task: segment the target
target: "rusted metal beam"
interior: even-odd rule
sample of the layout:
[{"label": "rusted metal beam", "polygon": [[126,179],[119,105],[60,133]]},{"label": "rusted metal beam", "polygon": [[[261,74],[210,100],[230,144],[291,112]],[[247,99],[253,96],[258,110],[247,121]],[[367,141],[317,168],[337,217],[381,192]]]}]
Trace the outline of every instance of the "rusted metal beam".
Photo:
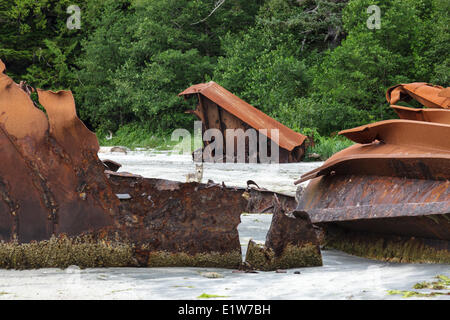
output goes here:
[{"label": "rusted metal beam", "polygon": [[70,92],[62,91],[55,93],[38,90],[39,100],[48,115],[36,108],[28,94],[5,74],[0,71],[0,130],[2,165],[0,171],[2,182],[2,202],[13,219],[9,223],[10,228],[0,228],[3,239],[24,242],[43,240],[62,233],[76,235],[91,231],[99,231],[112,225],[112,214],[118,207],[119,201],[113,193],[103,172],[103,165],[97,157],[98,143],[96,138],[76,116],[74,101]]},{"label": "rusted metal beam", "polygon": [[411,108],[400,106],[392,105],[391,107],[393,108],[401,119],[431,122],[446,124],[450,124],[450,109],[426,108],[421,109],[415,108]]}]

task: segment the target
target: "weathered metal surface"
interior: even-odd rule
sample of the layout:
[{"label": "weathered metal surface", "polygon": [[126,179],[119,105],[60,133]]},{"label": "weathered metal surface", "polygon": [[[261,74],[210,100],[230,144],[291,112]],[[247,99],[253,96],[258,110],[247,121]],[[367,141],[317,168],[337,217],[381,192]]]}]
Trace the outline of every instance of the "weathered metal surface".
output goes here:
[{"label": "weathered metal surface", "polygon": [[287,268],[321,266],[322,260],[318,240],[313,226],[308,215],[303,212],[291,211],[284,207],[275,194],[272,199],[273,201],[273,216],[270,228],[266,238],[265,246],[260,246],[250,240],[247,251],[245,260],[247,267],[263,270],[273,270]]},{"label": "weathered metal surface", "polygon": [[[225,138],[224,145],[224,150],[226,154],[226,145],[227,129],[241,129],[245,132],[247,129],[252,128],[258,130],[265,130],[268,138],[268,150],[270,150],[270,143],[274,143],[271,129],[277,129],[279,135],[278,142],[280,149],[279,162],[300,162],[304,155],[306,147],[307,137],[296,132],[285,126],[249,104],[231,93],[216,83],[212,82],[199,84],[192,86],[178,95],[188,98],[195,95],[199,101],[197,109],[188,111],[196,116],[203,122],[204,130],[212,128],[220,130]],[[247,144],[246,155],[246,162],[248,162],[249,154],[248,146]],[[230,137],[236,141],[238,137]],[[230,159],[225,159],[226,161],[230,161]],[[259,156],[257,161],[260,162]]]},{"label": "weathered metal surface", "polygon": [[110,179],[114,192],[120,194],[128,194],[132,197],[130,201],[122,201],[122,209],[115,218],[121,225],[128,237],[139,247],[144,246],[149,252],[154,251],[183,252],[190,254],[209,252],[228,252],[240,250],[240,245],[237,227],[240,222],[240,214],[245,211],[247,202],[242,195],[242,191],[231,188],[223,188],[219,185],[211,186],[194,182],[190,183],[184,183],[166,180],[128,177],[110,173]]},{"label": "weathered metal surface", "polygon": [[[341,223],[349,228],[360,230],[366,229],[375,232],[450,240],[450,181],[443,181],[387,177],[372,175],[339,175],[319,177],[311,181],[296,210],[308,212],[313,223],[320,224],[328,222],[334,222]],[[446,215],[449,220],[445,220]]]},{"label": "weathered metal surface", "polygon": [[450,110],[445,109],[429,108],[420,109],[418,108],[411,108],[400,106],[392,105],[391,107],[393,108],[401,119],[431,122],[446,124],[450,124]]},{"label": "weathered metal surface", "polygon": [[[364,254],[364,249],[378,254],[365,256],[391,260],[389,250],[397,250],[397,261],[435,262],[450,261],[450,254],[448,250],[450,238],[450,138],[450,125],[445,123],[446,109],[435,113],[433,109],[425,109],[419,114],[425,118],[433,114],[433,120],[429,122],[413,120],[387,120],[343,131],[339,133],[356,142],[356,144],[332,156],[319,168],[303,175],[296,183],[311,180],[300,201],[296,210],[308,213],[313,223],[324,229],[328,243],[337,248],[351,253]],[[423,256],[411,255],[407,252],[402,252],[400,244],[407,244],[422,252]],[[386,243],[379,248],[370,251],[370,239],[386,239]],[[415,91],[406,85],[407,89],[424,96],[429,87],[418,86]],[[417,113],[407,108],[399,107],[400,112]],[[393,91],[392,95],[403,93],[404,87],[398,87],[397,92]],[[380,242],[373,242],[373,248]],[[366,232],[368,239],[363,239]]]},{"label": "weathered metal surface", "polygon": [[273,197],[276,196],[282,207],[287,210],[292,211],[296,208],[297,204],[295,198],[291,196],[267,190],[258,186],[252,181],[247,182],[248,188],[242,192],[246,192],[243,196],[248,200],[246,208],[246,212],[251,213],[259,213],[274,212],[275,208],[274,206]]},{"label": "weathered metal surface", "polygon": [[106,167],[104,168],[110,171],[117,172],[122,166],[121,164],[111,160],[107,159],[103,160],[102,161],[104,165]]},{"label": "weathered metal surface", "polygon": [[392,105],[396,104],[399,101],[408,101],[412,98],[418,101],[423,105],[430,108],[442,108],[446,109],[450,108],[450,93],[449,88],[444,88],[440,86],[433,85],[426,83],[412,83],[408,84],[402,84],[394,86],[388,89],[386,94],[386,98],[388,102]]},{"label": "weathered metal surface", "polygon": [[97,157],[98,143],[96,138],[76,116],[74,101],[70,91],[62,91],[55,93],[38,90],[39,101],[46,110],[46,115],[35,106],[27,93],[4,73],[4,66],[2,62],[0,77],[0,152],[2,159],[0,170],[1,216],[0,238],[5,241],[16,240],[20,242],[49,239],[51,235],[61,234],[76,235],[86,232],[97,232],[104,231],[113,224],[112,217],[119,204],[119,200],[115,197],[103,172],[103,165]]},{"label": "weathered metal surface", "polygon": [[[241,213],[275,210],[279,209],[267,205],[274,193],[257,187],[236,188],[214,183],[184,183],[166,180],[148,179],[128,172],[116,172],[122,165],[110,160],[100,161],[97,155],[99,147],[95,134],[88,130],[77,117],[74,100],[70,91],[51,92],[37,89],[39,100],[47,113],[41,112],[30,98],[30,92],[37,91],[24,83],[16,84],[4,72],[5,68],[0,59],[0,151],[2,163],[0,167],[0,241],[5,241],[4,249],[11,253],[2,265],[10,267],[66,266],[67,262],[78,263],[84,266],[208,266],[236,268],[241,265],[241,247],[237,230]],[[293,208],[295,204],[294,197],[277,194],[284,208]],[[43,257],[29,250],[56,250],[70,246],[69,250],[51,253],[53,258]],[[312,228],[308,221],[303,223],[306,227]],[[33,246],[23,245],[32,242]]]},{"label": "weathered metal surface", "polygon": [[337,153],[331,157],[320,167],[303,175],[296,183],[300,183],[322,175],[365,174],[369,175],[390,176],[423,179],[435,179],[446,180],[450,179],[450,139],[443,138],[450,136],[450,125],[404,120],[387,120],[340,132],[341,134],[354,141],[359,143]]}]

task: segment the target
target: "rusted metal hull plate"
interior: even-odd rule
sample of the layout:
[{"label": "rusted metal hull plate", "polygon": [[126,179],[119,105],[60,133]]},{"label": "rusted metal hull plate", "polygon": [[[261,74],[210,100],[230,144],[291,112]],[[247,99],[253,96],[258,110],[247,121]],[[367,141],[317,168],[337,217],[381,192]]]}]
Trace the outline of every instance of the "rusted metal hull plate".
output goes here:
[{"label": "rusted metal hull plate", "polygon": [[351,229],[393,234],[450,240],[450,181],[442,181],[359,175],[338,175],[334,176],[324,176],[312,180],[304,192],[297,209],[308,213],[314,224],[323,225],[330,223],[336,223]]},{"label": "rusted metal hull plate", "polygon": [[268,137],[272,139],[270,129],[279,129],[280,146],[290,151],[303,143],[306,137],[288,128],[280,123],[244,101],[216,83],[212,81],[208,83],[197,84],[191,87],[179,94],[181,96],[189,96],[193,94],[200,94],[206,97],[238,118],[257,130],[264,129],[269,130]]},{"label": "rusted metal hull plate", "polygon": [[450,179],[450,139],[444,138],[450,136],[450,125],[404,120],[388,120],[348,130],[342,131],[341,134],[358,143],[333,155],[320,167],[303,175],[296,183],[300,183],[324,175],[361,174],[426,179],[446,180]]},{"label": "rusted metal hull plate", "polygon": [[445,88],[438,86],[426,83],[412,83],[408,84],[402,84],[394,86],[388,89],[386,94],[386,98],[389,103],[393,105],[399,101],[408,101],[413,98],[418,101],[423,105],[430,108],[442,108],[446,109],[450,107],[450,92],[449,88]]},{"label": "rusted metal hull plate", "polygon": [[410,120],[422,121],[439,123],[446,124],[450,124],[450,110],[433,108],[423,109],[410,108],[401,106],[392,105],[391,107],[393,108],[401,119]]},{"label": "rusted metal hull plate", "polygon": [[245,211],[247,202],[242,196],[242,192],[231,188],[223,188],[217,185],[210,187],[204,184],[194,183],[183,183],[165,180],[123,177],[116,175],[111,175],[110,180],[115,193],[130,194],[131,200],[122,201],[120,213],[115,218],[120,224],[123,231],[132,242],[150,252],[155,251],[182,252],[193,254],[208,252],[225,252],[240,251],[240,245],[237,227],[240,222],[240,214]]},{"label": "rusted metal hull plate", "polygon": [[450,154],[450,140],[442,138],[450,136],[450,126],[445,124],[406,120],[387,120],[365,125],[355,128],[341,131],[340,134],[355,142],[365,144],[370,143],[376,140],[382,141],[387,144],[404,145],[412,147],[432,148],[437,150],[441,150]]},{"label": "rusted metal hull plate", "polygon": [[70,235],[78,235],[87,232],[103,232],[113,225],[112,215],[120,203],[113,193],[103,172],[104,168],[97,156],[98,144],[95,134],[89,131],[76,116],[75,107],[72,95],[69,91],[51,92],[38,90],[39,101],[46,110],[46,114],[35,107],[27,93],[4,73],[0,73],[0,143],[2,162],[0,170],[0,203],[1,217],[0,238],[5,241],[16,240],[20,242],[49,239],[51,235],[57,235],[64,233]]},{"label": "rusted metal hull plate", "polygon": [[[355,254],[382,259],[410,262],[445,262],[450,261],[449,247],[450,233],[450,126],[447,122],[448,111],[443,109],[417,109],[393,106],[403,120],[382,121],[343,131],[340,134],[357,143],[329,158],[321,167],[303,175],[296,183],[311,180],[299,202],[297,210],[308,213],[313,223],[323,228],[333,247]],[[426,106],[436,108],[448,108],[448,89],[421,83],[415,83],[390,88],[387,93],[387,100],[392,104],[398,101],[414,98]]]}]

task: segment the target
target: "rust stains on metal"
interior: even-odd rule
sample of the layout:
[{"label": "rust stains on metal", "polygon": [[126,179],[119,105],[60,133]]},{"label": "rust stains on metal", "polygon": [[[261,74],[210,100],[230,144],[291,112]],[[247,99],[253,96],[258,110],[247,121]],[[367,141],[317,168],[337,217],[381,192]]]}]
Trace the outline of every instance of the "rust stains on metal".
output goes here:
[{"label": "rust stains on metal", "polygon": [[[272,140],[276,140],[277,138],[272,135],[272,130],[278,130],[278,143],[280,148],[280,162],[297,162],[301,160],[305,152],[307,137],[290,129],[249,104],[216,83],[212,82],[193,85],[178,95],[187,98],[194,96],[198,97],[199,103],[196,110],[187,111],[197,116],[203,123],[205,129],[218,129],[226,136],[226,129],[241,129],[245,131],[250,128],[260,131],[265,130],[267,137]],[[225,144],[224,149],[227,149]]]},{"label": "rust stains on metal", "polygon": [[431,122],[447,124],[450,124],[450,109],[426,108],[411,108],[395,105],[390,106],[393,108],[401,119]]},{"label": "rust stains on metal", "polygon": [[386,99],[391,105],[395,105],[399,101],[408,101],[412,98],[418,101],[423,105],[430,108],[442,108],[446,109],[450,108],[450,97],[449,88],[444,88],[440,86],[433,85],[426,83],[411,83],[409,84],[402,84],[394,86],[388,89],[386,95]]},{"label": "rust stains on metal", "polygon": [[[237,268],[241,263],[241,248],[237,229],[241,213],[268,210],[279,210],[272,206],[268,208],[268,199],[273,197],[274,193],[258,188],[236,188],[214,183],[183,183],[169,180],[147,179],[127,172],[116,172],[121,165],[112,161],[100,161],[97,155],[99,147],[96,137],[78,118],[73,97],[70,91],[51,92],[32,88],[25,83],[15,84],[4,72],[5,68],[0,59],[0,152],[2,159],[0,170],[0,240],[19,244],[37,241],[45,247],[48,240],[68,236],[71,242],[85,237],[93,247],[105,245],[105,252],[111,249],[107,244],[112,242],[125,245],[127,256],[119,265],[131,263],[143,266],[208,266]],[[295,204],[293,197],[278,194],[284,207],[293,208]],[[46,113],[40,110],[28,95],[35,90]],[[57,262],[43,261],[45,266],[60,266]],[[310,221],[305,221],[303,225],[311,229]],[[129,250],[133,252],[132,257],[128,257]],[[76,257],[70,256],[71,261],[76,261]]]},{"label": "rust stains on metal", "polygon": [[381,141],[387,144],[415,146],[445,151],[450,151],[450,139],[439,139],[450,135],[450,128],[448,125],[435,123],[426,123],[417,121],[403,120],[386,120],[342,131],[338,133],[357,143],[365,144],[370,143],[376,140]]},{"label": "rust stains on metal", "polygon": [[245,211],[247,201],[242,197],[243,191],[232,188],[224,188],[219,185],[211,186],[194,182],[186,183],[165,180],[129,177],[114,174],[109,177],[115,193],[122,194],[126,193],[132,197],[129,201],[122,201],[122,209],[115,218],[121,225],[122,230],[139,249],[141,255],[148,254],[158,251],[165,251],[173,253],[186,253],[192,255],[210,252],[225,253],[240,252],[240,245],[237,227],[240,222],[240,214]]},{"label": "rust stains on metal", "polygon": [[[300,201],[297,210],[308,213],[313,223],[323,228],[338,248],[353,253],[364,253],[363,249],[354,247],[360,242],[366,249],[368,244],[360,235],[366,233],[374,234],[373,238],[388,238],[392,240],[381,248],[377,257],[381,259],[384,254],[388,254],[385,248],[398,248],[392,237],[400,237],[398,243],[410,243],[409,238],[414,237],[422,240],[414,242],[426,256],[411,257],[405,252],[398,252],[401,261],[431,262],[450,261],[450,254],[448,250],[450,238],[450,138],[450,125],[441,118],[446,117],[448,111],[441,108],[440,112],[433,113],[433,121],[429,122],[413,120],[387,120],[339,132],[344,136],[358,143],[330,157],[320,168],[303,175],[297,183],[311,180]],[[346,238],[359,240],[352,244],[344,242]],[[428,112],[436,109],[424,109],[423,116],[428,117]],[[414,88],[430,89],[415,84]],[[423,94],[423,90],[416,90],[415,93]]]},{"label": "rust stains on metal", "polygon": [[3,72],[0,76],[0,132],[2,163],[0,174],[2,181],[2,204],[7,207],[10,214],[9,228],[0,228],[3,239],[24,242],[49,239],[52,234],[57,235],[61,233],[75,235],[90,231],[98,231],[112,225],[112,214],[120,203],[113,193],[103,172],[103,166],[97,157],[98,145],[95,135],[85,128],[81,121],[76,117],[73,99],[70,92],[57,93],[38,91],[40,101],[46,110],[47,115],[36,107],[26,92]]},{"label": "rust stains on metal", "polygon": [[331,157],[320,167],[303,175],[300,180],[296,181],[296,184],[324,175],[335,175],[352,173],[384,176],[407,177],[413,179],[436,179],[441,180],[450,179],[450,140],[441,138],[450,135],[450,125],[404,120],[388,120],[344,131],[340,133],[350,139],[359,143],[337,153]]},{"label": "rust stains on metal", "polygon": [[294,211],[287,209],[279,200],[275,194],[272,199],[273,201],[273,216],[270,228],[266,238],[265,246],[258,245],[250,239],[245,260],[247,267],[266,271],[289,268],[318,266],[322,266],[322,258],[316,233],[308,215],[303,212]]}]

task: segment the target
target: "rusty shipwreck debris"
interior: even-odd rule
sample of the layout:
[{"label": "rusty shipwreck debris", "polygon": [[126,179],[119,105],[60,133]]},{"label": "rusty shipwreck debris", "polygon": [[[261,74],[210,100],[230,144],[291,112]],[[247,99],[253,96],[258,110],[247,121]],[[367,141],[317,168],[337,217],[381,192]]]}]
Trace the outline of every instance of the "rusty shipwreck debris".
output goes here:
[{"label": "rusty shipwreck debris", "polygon": [[316,233],[308,215],[304,212],[292,211],[288,209],[279,201],[277,195],[273,196],[273,217],[269,231],[266,237],[266,241],[264,246],[259,245],[250,239],[246,253],[245,266],[252,268],[267,271],[280,269],[313,266],[322,266],[322,261],[321,254],[317,238]]},{"label": "rusty shipwreck debris", "polygon": [[4,63],[0,63],[0,151],[2,162],[0,169],[0,193],[2,201],[0,203],[0,239],[5,241],[16,240],[20,242],[40,241],[64,233],[70,236],[89,231],[101,230],[113,224],[112,213],[119,205],[119,200],[114,195],[107,179],[103,174],[103,166],[97,157],[98,143],[95,135],[87,129],[76,116],[74,101],[71,93],[67,91],[54,92],[37,90],[39,101],[45,107],[46,113],[36,108],[27,93],[3,73],[5,69]]},{"label": "rusty shipwreck debris", "polygon": [[[116,172],[122,165],[109,160],[101,162],[97,155],[99,147],[95,134],[88,130],[77,117],[74,100],[70,91],[51,92],[32,88],[24,83],[18,85],[4,73],[5,67],[0,59],[0,152],[2,163],[0,167],[0,268],[66,267],[72,263],[84,267],[131,266],[184,266],[237,268],[242,264],[241,249],[237,228],[242,212],[253,212],[266,209],[268,201],[275,194],[257,187],[236,188],[214,183],[182,183],[168,180],[148,179],[127,172]],[[292,197],[277,195],[287,208],[293,208],[295,204]],[[36,92],[45,113],[30,98],[31,92]],[[312,225],[305,219],[304,224]],[[314,237],[309,242],[316,241]]]},{"label": "rusty shipwreck debris", "polygon": [[[399,85],[387,89],[386,98],[401,119],[412,120],[450,124],[450,112],[448,112],[450,107],[450,88],[445,88],[424,83],[413,83],[409,84]],[[427,108],[413,108],[395,105],[398,101],[408,101],[412,99],[415,99],[424,105]]]},{"label": "rusty shipwreck debris", "polygon": [[[227,149],[227,139],[232,139],[235,150],[231,151],[236,159],[237,155],[236,147],[238,139],[248,139],[248,137],[239,137],[245,135],[245,131],[252,128],[267,136],[267,150],[271,150],[271,144],[276,144],[279,149],[279,163],[296,162],[301,161],[305,154],[306,144],[310,142],[307,137],[290,129],[249,104],[216,83],[212,81],[210,82],[193,85],[178,95],[187,98],[194,96],[198,97],[198,105],[196,109],[187,111],[193,114],[202,121],[203,131],[210,129],[216,129],[221,131],[225,139],[223,147],[225,154]],[[245,162],[249,162],[250,152],[247,142],[246,147]],[[278,138],[272,136],[272,130],[278,130]],[[258,149],[257,162],[263,162]],[[230,131],[233,129],[241,129],[243,130],[234,132],[232,137]],[[211,142],[205,141],[205,147]],[[223,162],[235,161],[227,159]],[[262,142],[258,140],[258,146]]]},{"label": "rusty shipwreck debris", "polygon": [[408,101],[412,99],[415,99],[423,105],[429,108],[442,108],[446,109],[450,108],[450,88],[445,88],[438,86],[426,83],[411,83],[409,84],[402,84],[394,86],[388,89],[386,93],[386,98],[389,103],[393,105],[400,101]]},{"label": "rusty shipwreck debris", "polygon": [[[423,109],[414,120],[387,120],[339,132],[344,136],[358,143],[330,157],[322,167],[305,174],[296,183],[311,180],[296,210],[308,213],[312,222],[325,230],[327,245],[350,253],[377,259],[404,262],[427,262],[450,263],[450,125],[447,121],[450,110],[443,108],[448,106],[448,98],[440,96],[448,89],[422,84],[400,85],[388,90],[387,97],[389,102],[396,103],[405,92],[434,109]],[[401,107],[394,106],[402,118],[410,119],[412,114],[416,114],[416,109],[408,110],[406,116]],[[442,108],[437,112],[433,112],[438,105]]]}]

